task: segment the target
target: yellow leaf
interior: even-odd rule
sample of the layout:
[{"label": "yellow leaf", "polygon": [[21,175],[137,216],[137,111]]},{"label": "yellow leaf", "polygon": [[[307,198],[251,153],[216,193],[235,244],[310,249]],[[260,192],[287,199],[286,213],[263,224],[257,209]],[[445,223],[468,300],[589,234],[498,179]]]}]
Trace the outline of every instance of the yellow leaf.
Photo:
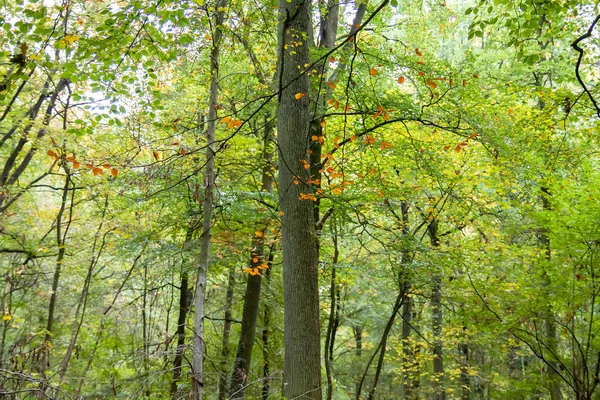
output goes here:
[{"label": "yellow leaf", "polygon": [[12,316],[10,315],[4,315],[3,318],[4,321],[8,321],[12,319]]},{"label": "yellow leaf", "polygon": [[264,236],[263,232],[259,231],[256,231],[255,234],[257,237],[262,237]]},{"label": "yellow leaf", "polygon": [[308,94],[300,92],[295,94],[295,99],[298,100],[302,98]]}]

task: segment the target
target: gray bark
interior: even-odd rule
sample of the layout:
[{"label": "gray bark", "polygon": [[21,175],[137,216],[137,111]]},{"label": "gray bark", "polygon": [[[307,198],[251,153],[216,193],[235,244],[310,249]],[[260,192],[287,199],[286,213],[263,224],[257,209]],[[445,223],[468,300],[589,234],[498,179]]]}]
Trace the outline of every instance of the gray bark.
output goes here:
[{"label": "gray bark", "polygon": [[213,196],[215,180],[215,165],[214,161],[215,151],[217,111],[218,103],[219,61],[220,46],[222,37],[222,27],[228,0],[219,0],[216,6],[214,22],[215,29],[213,37],[213,46],[210,57],[211,65],[211,77],[209,93],[207,135],[205,181],[205,187],[203,205],[203,214],[202,233],[200,241],[200,253],[197,277],[195,300],[193,355],[192,361],[193,373],[193,391],[195,400],[202,399],[203,389],[203,364],[204,342],[204,299],[206,287],[206,277],[209,261],[210,252],[213,208]]}]

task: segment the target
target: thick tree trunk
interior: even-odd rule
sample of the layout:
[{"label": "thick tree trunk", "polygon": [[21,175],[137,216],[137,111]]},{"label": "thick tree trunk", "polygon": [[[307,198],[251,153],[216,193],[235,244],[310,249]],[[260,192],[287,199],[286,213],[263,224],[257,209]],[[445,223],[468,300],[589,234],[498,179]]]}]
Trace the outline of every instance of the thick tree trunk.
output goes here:
[{"label": "thick tree trunk", "polygon": [[194,348],[192,361],[193,375],[192,383],[194,398],[198,400],[202,399],[203,389],[204,320],[204,307],[206,284],[206,276],[208,268],[210,252],[213,208],[213,197],[215,178],[215,149],[219,83],[219,57],[222,34],[222,27],[226,9],[227,11],[228,0],[219,0],[216,7],[214,22],[213,46],[211,52],[211,76],[209,93],[207,138],[205,176],[205,187],[203,205],[203,215],[202,230],[195,297],[194,332]]},{"label": "thick tree trunk", "polygon": [[310,63],[307,41],[312,22],[310,16],[311,3],[303,0],[279,0],[279,86],[280,90],[277,122],[279,145],[279,196],[282,215],[282,238],[284,293],[284,395],[288,398],[321,399],[320,342],[317,241],[313,205],[314,194],[308,182],[309,178],[307,150],[310,142],[310,105],[308,76],[303,73],[304,66]]},{"label": "thick tree trunk", "polygon": [[[241,331],[231,381],[231,395],[233,399],[244,398],[246,385],[248,380],[256,327],[256,322],[259,310],[262,280],[261,272],[269,268],[265,256],[265,240],[264,233],[268,224],[268,219],[263,218],[258,221],[253,235],[250,256],[250,267],[253,271],[247,278],[247,284],[244,299],[244,304]],[[264,127],[262,160],[263,166],[261,192],[268,194],[272,193],[273,185],[273,153],[271,149],[273,124],[270,120],[270,115],[265,115],[265,129]]]}]

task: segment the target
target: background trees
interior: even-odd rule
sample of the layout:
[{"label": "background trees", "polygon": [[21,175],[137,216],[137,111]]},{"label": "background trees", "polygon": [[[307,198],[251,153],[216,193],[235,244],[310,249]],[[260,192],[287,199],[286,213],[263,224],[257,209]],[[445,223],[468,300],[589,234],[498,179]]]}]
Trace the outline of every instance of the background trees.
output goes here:
[{"label": "background trees", "polygon": [[[595,84],[596,35],[584,36],[594,21],[595,4],[568,2],[343,2],[175,2],[166,0],[107,3],[101,1],[7,2],[0,5],[0,311],[0,391],[6,398],[59,397],[183,398],[193,392],[206,398],[272,398],[276,397],[501,399],[508,398],[596,398],[600,348],[597,315],[598,192]],[[199,259],[206,273],[205,295],[196,290]],[[203,387],[192,390],[194,373]],[[201,237],[212,250],[200,252]],[[214,161],[214,179],[206,165]],[[574,71],[580,53],[579,78]]]}]

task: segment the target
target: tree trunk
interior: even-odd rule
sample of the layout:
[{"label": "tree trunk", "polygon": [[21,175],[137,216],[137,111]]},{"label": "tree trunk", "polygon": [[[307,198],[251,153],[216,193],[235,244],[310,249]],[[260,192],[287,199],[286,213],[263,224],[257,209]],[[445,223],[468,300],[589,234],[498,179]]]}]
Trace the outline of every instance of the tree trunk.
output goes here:
[{"label": "tree trunk", "polygon": [[[262,280],[261,271],[265,271],[269,267],[265,258],[265,239],[264,235],[269,219],[261,218],[257,223],[252,239],[252,245],[250,253],[250,268],[252,272],[248,275],[246,289],[244,297],[244,304],[241,331],[231,381],[231,395],[233,399],[245,398],[244,391],[250,372],[251,359],[256,327],[256,322],[259,310]],[[268,114],[265,117],[263,141],[263,151],[262,160],[263,164],[261,192],[271,194],[273,187],[273,154],[271,145],[273,124]]]},{"label": "tree trunk", "polygon": [[213,197],[215,177],[215,165],[214,160],[215,152],[217,110],[218,105],[219,57],[222,34],[222,27],[228,0],[219,0],[216,7],[214,22],[215,29],[213,37],[213,45],[210,58],[211,64],[211,76],[209,94],[206,156],[205,185],[203,204],[203,215],[202,230],[195,297],[194,332],[194,348],[192,360],[193,376],[192,383],[194,398],[198,400],[202,399],[203,389],[203,373],[204,335],[204,308],[206,281],[210,252],[212,223],[213,207]]},{"label": "tree trunk", "polygon": [[[270,378],[270,365],[269,367],[270,351],[269,335],[271,312],[270,299],[265,299],[263,295],[263,306],[264,310],[263,319],[262,345],[263,355],[263,377],[262,400],[269,400]],[[265,277],[267,288],[269,287],[271,278],[271,268],[274,254],[272,248],[268,260],[269,267],[265,272]]]},{"label": "tree trunk", "polygon": [[220,366],[219,387],[219,392],[218,396],[219,400],[223,400],[229,397],[228,391],[227,378],[228,373],[229,353],[230,336],[232,323],[232,315],[233,299],[235,284],[235,267],[230,267],[229,272],[227,289],[225,301],[224,324],[223,329]]},{"label": "tree trunk", "polygon": [[[431,301],[432,313],[432,330],[434,343],[433,352],[433,376],[434,400],[442,400],[446,399],[444,385],[444,375],[443,352],[442,333],[443,311],[441,305],[441,285],[442,279],[440,274],[436,273],[432,277],[433,284]],[[428,233],[430,237],[432,246],[435,250],[440,246],[440,240],[438,236],[438,222],[435,218],[428,227]]]},{"label": "tree trunk", "polygon": [[176,352],[173,363],[173,375],[170,390],[170,394],[173,399],[177,399],[177,385],[181,376],[181,372],[185,340],[186,333],[185,332],[185,326],[187,315],[189,308],[189,301],[188,276],[187,272],[182,272],[181,277],[179,305],[179,312],[176,331],[177,343]]},{"label": "tree trunk", "polygon": [[[544,322],[544,331],[547,350],[548,372],[550,400],[562,400],[562,395],[559,383],[561,379],[557,372],[559,367],[556,359],[557,351],[557,337],[556,324],[554,321],[554,314],[549,298],[546,307],[546,318]],[[542,276],[544,281],[544,285],[547,289],[551,284],[551,280],[545,269],[549,267],[551,262],[551,243],[546,229],[542,229],[539,235],[539,238],[544,250],[546,260],[548,265],[544,267],[544,271]],[[542,186],[542,202],[544,211],[548,212],[552,210],[550,199],[551,194],[548,188]]]},{"label": "tree trunk", "polygon": [[324,348],[324,357],[327,382],[327,387],[326,396],[327,400],[331,400],[333,391],[332,367],[331,363],[333,359],[333,346],[335,335],[336,325],[336,321],[339,321],[339,291],[337,287],[336,276],[336,265],[338,261],[339,253],[337,232],[334,231],[333,241],[334,247],[334,254],[331,266],[330,300],[331,301],[328,325]]},{"label": "tree trunk", "polygon": [[310,165],[307,155],[310,141],[310,106],[308,77],[303,71],[304,66],[310,63],[307,40],[311,25],[310,11],[311,3],[303,0],[279,0],[279,57],[278,64],[280,93],[277,122],[279,145],[279,181],[278,185],[282,225],[283,274],[284,282],[284,395],[288,398],[321,399],[320,342],[317,241],[313,205],[314,194],[308,181],[310,176],[305,166]]}]

